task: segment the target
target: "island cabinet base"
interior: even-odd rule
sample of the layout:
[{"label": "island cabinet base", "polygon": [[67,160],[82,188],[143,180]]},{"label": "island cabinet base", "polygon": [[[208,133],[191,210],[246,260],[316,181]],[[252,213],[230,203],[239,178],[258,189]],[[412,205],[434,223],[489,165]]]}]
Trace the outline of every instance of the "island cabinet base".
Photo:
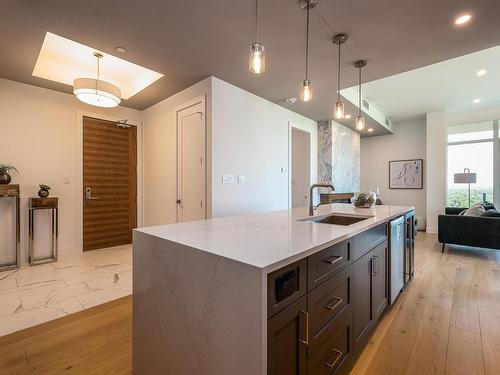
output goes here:
[{"label": "island cabinet base", "polygon": [[[276,295],[286,295],[295,296],[295,302],[290,301],[286,307],[286,299],[279,304],[281,310],[268,310],[268,375],[330,375],[348,374],[367,342],[377,321],[388,306],[388,254],[386,222],[345,241],[327,248],[307,258],[308,267],[304,267],[304,259],[270,274],[268,280],[272,280],[274,287],[268,285],[268,300],[276,300]],[[287,294],[282,293],[279,281],[288,277],[286,286]],[[290,274],[290,269],[298,270],[292,281]],[[300,280],[308,280],[307,286],[301,285]]]}]

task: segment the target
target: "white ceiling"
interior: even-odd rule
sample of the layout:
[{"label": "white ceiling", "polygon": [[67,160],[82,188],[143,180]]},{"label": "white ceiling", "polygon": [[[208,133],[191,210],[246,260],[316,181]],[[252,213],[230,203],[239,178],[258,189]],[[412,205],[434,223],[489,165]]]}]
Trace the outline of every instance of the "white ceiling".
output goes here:
[{"label": "white ceiling", "polygon": [[[390,120],[395,121],[424,114],[431,111],[456,110],[463,110],[500,105],[500,46],[488,49],[406,72],[370,82],[363,86],[363,96]],[[479,77],[475,74],[480,70],[487,70],[486,74]],[[473,103],[478,97],[482,101],[478,103]]]}]

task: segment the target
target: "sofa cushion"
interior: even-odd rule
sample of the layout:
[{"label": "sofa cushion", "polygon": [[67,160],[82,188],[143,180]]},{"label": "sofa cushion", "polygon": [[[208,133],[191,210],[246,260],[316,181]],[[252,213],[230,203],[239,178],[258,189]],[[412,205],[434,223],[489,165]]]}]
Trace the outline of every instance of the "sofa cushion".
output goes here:
[{"label": "sofa cushion", "polygon": [[497,212],[499,211],[493,209],[489,209],[480,216],[485,217],[500,217],[500,212]]},{"label": "sofa cushion", "polygon": [[472,208],[467,209],[463,215],[464,216],[480,216],[484,213],[486,212],[486,211],[481,204],[477,204],[471,207]]}]

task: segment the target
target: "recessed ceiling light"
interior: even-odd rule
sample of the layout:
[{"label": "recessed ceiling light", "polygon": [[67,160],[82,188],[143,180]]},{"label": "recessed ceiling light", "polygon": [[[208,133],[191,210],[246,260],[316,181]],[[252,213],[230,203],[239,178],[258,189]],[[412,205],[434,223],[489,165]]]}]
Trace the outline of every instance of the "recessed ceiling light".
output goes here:
[{"label": "recessed ceiling light", "polygon": [[351,117],[351,115],[350,114],[346,114],[344,118],[346,119],[350,119]]},{"label": "recessed ceiling light", "polygon": [[373,132],[374,129],[372,128],[368,128],[368,132]]},{"label": "recessed ceiling light", "polygon": [[481,99],[479,98],[477,98],[472,101],[475,103],[480,103]]},{"label": "recessed ceiling light", "polygon": [[487,71],[488,70],[483,69],[482,70],[478,70],[476,73],[477,76],[482,76],[486,75]]},{"label": "recessed ceiling light", "polygon": [[472,18],[471,14],[463,14],[455,19],[455,21],[454,21],[456,25],[463,25],[469,22]]},{"label": "recessed ceiling light", "polygon": [[117,52],[122,53],[126,53],[127,51],[127,49],[123,47],[117,47],[116,50]]}]

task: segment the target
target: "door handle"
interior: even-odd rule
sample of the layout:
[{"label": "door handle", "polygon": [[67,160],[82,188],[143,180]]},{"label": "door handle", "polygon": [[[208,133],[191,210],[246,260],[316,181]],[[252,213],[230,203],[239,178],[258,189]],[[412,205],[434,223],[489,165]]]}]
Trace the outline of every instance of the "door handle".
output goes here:
[{"label": "door handle", "polygon": [[86,200],[95,200],[99,199],[97,197],[93,197],[92,195],[92,191],[90,187],[86,187],[85,192],[85,196]]},{"label": "door handle", "polygon": [[329,258],[322,261],[328,264],[333,265],[343,260],[343,256],[333,256]]},{"label": "door handle", "polygon": [[[338,297],[334,297],[326,306],[325,304],[325,308],[329,310],[333,311],[339,306],[343,303],[343,299]],[[336,302],[332,304],[335,300]]]},{"label": "door handle", "polygon": [[309,345],[309,314],[308,312],[300,311],[300,312],[305,318],[306,323],[306,327],[305,331],[306,336],[305,340],[301,339],[299,339],[300,343],[301,343],[307,346]]},{"label": "door handle", "polygon": [[335,349],[332,349],[333,352],[337,355],[335,359],[332,363],[324,362],[324,365],[333,370],[334,369],[335,369],[339,362],[342,358],[343,352],[339,350]]}]

